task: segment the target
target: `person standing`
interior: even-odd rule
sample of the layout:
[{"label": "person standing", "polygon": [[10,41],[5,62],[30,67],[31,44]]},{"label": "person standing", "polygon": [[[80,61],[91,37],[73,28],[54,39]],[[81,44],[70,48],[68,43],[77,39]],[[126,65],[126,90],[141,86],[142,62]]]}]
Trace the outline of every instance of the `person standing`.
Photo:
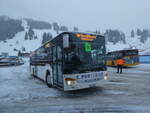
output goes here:
[{"label": "person standing", "polygon": [[125,64],[125,60],[121,58],[120,58],[116,60],[117,68],[117,73],[120,73],[121,75],[123,66]]}]

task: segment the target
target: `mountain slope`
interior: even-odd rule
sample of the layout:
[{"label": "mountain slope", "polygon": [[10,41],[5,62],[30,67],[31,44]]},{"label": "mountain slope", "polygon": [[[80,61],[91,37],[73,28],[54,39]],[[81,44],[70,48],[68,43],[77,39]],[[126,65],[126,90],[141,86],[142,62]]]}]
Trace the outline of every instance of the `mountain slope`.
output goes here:
[{"label": "mountain slope", "polygon": [[29,29],[29,27],[26,21],[24,20],[22,20],[22,26],[24,27],[24,31],[19,32],[11,39],[4,41],[0,41],[0,53],[4,52],[8,52],[11,55],[17,55],[18,53],[18,51],[23,51],[23,48],[25,48],[25,51],[23,52],[29,52],[33,51],[39,47],[40,45],[41,47],[42,41],[42,37],[44,32],[49,33],[50,33],[54,36],[56,36],[56,31],[55,31],[52,29],[47,29],[43,30],[45,29],[40,30],[36,29],[32,30],[34,31],[34,35],[38,37],[37,39],[27,40],[24,39],[26,31],[27,33]]},{"label": "mountain slope", "polygon": [[[8,54],[11,55],[17,55],[19,51],[24,52],[29,52],[33,51],[39,47],[41,46],[44,32],[45,33],[49,33],[54,37],[59,33],[63,31],[63,30],[67,30],[67,27],[65,26],[58,26],[58,23],[50,24],[46,22],[39,21],[35,21],[30,19],[24,19],[22,20],[12,20],[16,22],[17,22],[17,24],[21,29],[22,27],[21,31],[16,30],[13,34],[11,38],[7,37],[3,40],[0,41],[0,54],[4,52],[10,53]],[[146,43],[142,43],[139,36],[135,34],[134,38],[132,37],[128,34],[127,33],[125,39],[126,43],[125,43],[121,40],[120,39],[117,43],[111,42],[107,40],[106,47],[107,45],[107,52],[112,51],[120,50],[125,49],[139,49],[139,53],[142,54],[150,54],[150,40],[149,36],[145,42]],[[30,31],[29,30],[32,26],[33,28],[34,34],[33,39],[26,39],[25,41],[25,34]],[[7,17],[2,17],[4,18],[0,18],[0,21],[4,21],[7,22],[13,19],[11,19]],[[36,35],[37,37],[37,39],[34,38]],[[18,21],[19,21],[20,24],[18,24]],[[0,34],[0,38],[2,37]],[[8,31],[9,29],[6,31]],[[11,27],[11,24],[10,25]]]},{"label": "mountain slope", "polygon": [[141,42],[139,36],[138,37],[137,35],[133,38],[129,36],[126,36],[126,44],[122,43],[124,42],[119,42],[114,45],[113,43],[107,42],[107,51],[113,51],[125,49],[138,49],[139,50],[139,54],[142,55],[150,55],[150,39],[149,37],[145,43],[143,43]]}]

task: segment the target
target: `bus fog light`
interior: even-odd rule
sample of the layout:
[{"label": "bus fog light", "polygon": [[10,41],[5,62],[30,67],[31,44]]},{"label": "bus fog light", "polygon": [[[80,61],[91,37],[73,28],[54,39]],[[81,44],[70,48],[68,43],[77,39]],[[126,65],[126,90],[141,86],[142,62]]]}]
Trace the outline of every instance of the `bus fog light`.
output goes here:
[{"label": "bus fog light", "polygon": [[104,76],[104,80],[108,80],[108,76]]},{"label": "bus fog light", "polygon": [[108,72],[104,73],[104,80],[108,80],[109,76],[108,78],[108,73],[106,73]]},{"label": "bus fog light", "polygon": [[72,85],[76,83],[73,81],[67,81],[67,85]]},{"label": "bus fog light", "polygon": [[75,80],[77,79],[69,78],[64,79],[66,80],[66,84],[70,86],[75,84]]}]

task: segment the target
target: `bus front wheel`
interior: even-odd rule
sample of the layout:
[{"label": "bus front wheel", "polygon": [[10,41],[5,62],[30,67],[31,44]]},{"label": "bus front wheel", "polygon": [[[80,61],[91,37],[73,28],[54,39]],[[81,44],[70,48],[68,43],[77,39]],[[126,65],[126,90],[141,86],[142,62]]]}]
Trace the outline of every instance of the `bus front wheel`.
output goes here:
[{"label": "bus front wheel", "polygon": [[52,86],[51,80],[51,76],[49,72],[47,72],[46,74],[46,78],[45,76],[47,86],[51,88]]}]

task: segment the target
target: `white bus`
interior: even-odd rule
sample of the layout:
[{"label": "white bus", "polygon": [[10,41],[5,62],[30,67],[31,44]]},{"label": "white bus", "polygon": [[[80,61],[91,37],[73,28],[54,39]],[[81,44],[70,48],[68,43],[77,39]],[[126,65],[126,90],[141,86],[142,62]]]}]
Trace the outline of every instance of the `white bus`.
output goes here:
[{"label": "white bus", "polygon": [[54,38],[44,44],[39,48],[33,52],[32,56],[30,58],[30,74],[35,77],[39,78],[45,81],[49,88],[50,87],[55,87],[63,89],[64,91],[68,91],[81,89],[93,87],[98,86],[101,84],[102,80],[107,79],[108,75],[107,76],[106,65],[106,61],[105,57],[106,53],[105,42],[105,37],[100,35],[83,33],[73,32],[63,32]]}]

